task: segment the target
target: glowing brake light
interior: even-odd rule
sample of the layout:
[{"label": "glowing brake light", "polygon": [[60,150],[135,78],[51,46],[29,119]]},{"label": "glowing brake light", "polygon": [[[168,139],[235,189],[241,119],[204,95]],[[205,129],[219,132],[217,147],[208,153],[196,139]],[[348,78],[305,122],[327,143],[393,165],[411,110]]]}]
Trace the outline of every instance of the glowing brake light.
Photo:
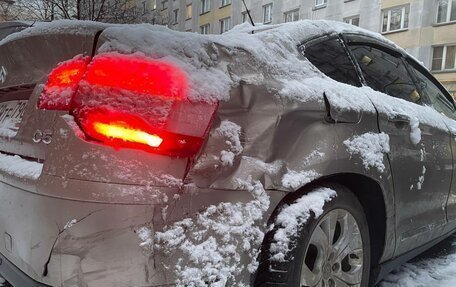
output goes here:
[{"label": "glowing brake light", "polygon": [[121,125],[111,124],[106,124],[98,122],[93,123],[94,130],[105,137],[115,139],[119,139],[128,142],[136,143],[145,144],[152,147],[159,147],[164,140],[158,136],[154,134],[150,134],[146,132],[140,130],[128,128]]}]

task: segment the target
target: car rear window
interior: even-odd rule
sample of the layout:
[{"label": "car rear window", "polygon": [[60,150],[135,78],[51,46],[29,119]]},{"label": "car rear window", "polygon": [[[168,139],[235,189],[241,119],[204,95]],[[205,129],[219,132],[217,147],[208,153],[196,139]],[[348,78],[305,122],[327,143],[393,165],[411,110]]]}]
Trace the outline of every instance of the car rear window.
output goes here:
[{"label": "car rear window", "polygon": [[336,37],[322,40],[317,40],[304,44],[303,54],[311,63],[327,76],[339,82],[345,83],[353,86],[360,87],[361,83],[357,75],[356,70],[345,50],[339,38]]}]

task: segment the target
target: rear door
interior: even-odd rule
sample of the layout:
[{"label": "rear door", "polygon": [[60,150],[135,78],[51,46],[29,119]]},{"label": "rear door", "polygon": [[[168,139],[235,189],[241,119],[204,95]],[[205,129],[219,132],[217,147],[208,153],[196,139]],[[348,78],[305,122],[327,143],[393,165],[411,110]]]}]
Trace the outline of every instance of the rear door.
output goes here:
[{"label": "rear door", "polygon": [[[407,59],[417,80],[417,84],[423,92],[427,98],[430,106],[434,108],[439,114],[441,114],[450,131],[451,138],[450,139],[453,155],[453,167],[456,162],[456,108],[453,100],[449,93],[445,89],[431,74],[412,59]],[[447,205],[447,211],[448,221],[452,224],[449,224],[449,228],[454,228],[456,224],[456,169],[453,168],[452,186],[451,187]]]},{"label": "rear door", "polygon": [[438,114],[432,111],[429,107],[424,107],[427,103],[421,90],[417,87],[407,64],[400,53],[393,49],[381,45],[373,41],[357,41],[349,38],[348,43],[350,51],[357,62],[367,85],[373,89],[385,94],[372,94],[371,99],[378,111],[379,129],[390,136],[390,149],[389,158],[392,170],[396,204],[396,221],[397,237],[396,254],[401,254],[427,242],[441,234],[446,221],[445,206],[451,181],[452,171],[452,157],[449,132]]}]

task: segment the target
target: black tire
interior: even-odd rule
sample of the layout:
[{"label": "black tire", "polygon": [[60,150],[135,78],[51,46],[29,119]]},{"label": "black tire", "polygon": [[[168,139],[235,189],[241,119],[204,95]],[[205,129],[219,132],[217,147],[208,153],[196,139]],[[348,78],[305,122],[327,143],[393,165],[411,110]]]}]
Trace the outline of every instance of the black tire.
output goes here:
[{"label": "black tire", "polygon": [[[337,192],[337,196],[325,204],[323,214],[316,219],[313,214],[299,232],[292,249],[287,256],[285,262],[279,262],[270,260],[271,256],[269,247],[277,227],[266,234],[259,259],[260,263],[254,282],[254,287],[265,287],[280,286],[301,287],[301,271],[305,260],[304,260],[311,237],[315,229],[330,212],[336,213],[340,210],[346,211],[353,216],[358,226],[362,241],[362,252],[363,256],[362,265],[358,270],[362,270],[362,275],[361,284],[355,286],[367,287],[369,283],[370,261],[371,254],[368,224],[362,207],[355,195],[345,187],[337,184],[324,184],[323,187],[331,188]],[[303,195],[298,196],[294,196],[286,203],[291,203]],[[307,191],[309,192],[319,188],[315,187]]]}]

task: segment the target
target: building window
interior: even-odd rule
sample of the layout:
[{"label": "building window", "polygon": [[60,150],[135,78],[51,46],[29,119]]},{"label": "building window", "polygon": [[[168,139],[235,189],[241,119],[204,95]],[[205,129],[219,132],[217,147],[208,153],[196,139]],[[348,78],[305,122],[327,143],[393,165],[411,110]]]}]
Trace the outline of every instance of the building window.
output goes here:
[{"label": "building window", "polygon": [[315,0],[315,7],[323,6],[327,4],[327,0]]},{"label": "building window", "polygon": [[201,0],[201,14],[206,13],[210,11],[210,0]]},{"label": "building window", "polygon": [[146,14],[147,11],[146,6],[146,1],[143,1],[142,4],[142,13],[143,15]]},{"label": "building window", "polygon": [[163,1],[162,2],[162,10],[164,10],[168,8],[168,2],[169,1],[165,0]]},{"label": "building window", "polygon": [[245,11],[243,12],[242,13],[242,23],[249,22],[250,22],[250,20],[247,12]]},{"label": "building window", "polygon": [[298,21],[299,19],[299,9],[297,9],[295,10],[289,11],[284,13],[284,20],[285,22],[289,22]]},{"label": "building window", "polygon": [[448,82],[450,83],[445,83],[445,87],[453,98],[454,99],[456,100],[456,82]]},{"label": "building window", "polygon": [[343,21],[348,24],[354,25],[355,26],[359,26],[359,20],[360,20],[359,16],[354,16],[352,17],[343,18],[345,19]]},{"label": "building window", "polygon": [[220,30],[221,34],[230,30],[231,26],[230,28],[231,23],[231,19],[229,17],[227,18],[221,19],[220,22],[220,28],[221,28]]},{"label": "building window", "polygon": [[209,34],[210,32],[210,24],[206,24],[201,26],[200,27],[200,33],[203,34]]},{"label": "building window", "polygon": [[456,21],[456,0],[438,0],[437,11],[437,18],[436,22],[439,23],[449,22],[452,21]]},{"label": "building window", "polygon": [[231,4],[231,0],[221,0],[221,7],[227,6],[227,5]]},{"label": "building window", "polygon": [[273,4],[271,3],[264,6],[263,7],[263,23],[267,24],[272,22],[272,10]]},{"label": "building window", "polygon": [[191,19],[192,17],[192,4],[188,4],[190,5],[187,5],[186,10],[186,19]]},{"label": "building window", "polygon": [[157,6],[156,3],[157,0],[151,0],[151,6],[152,10],[156,10],[157,7],[155,6]]},{"label": "building window", "polygon": [[400,30],[408,28],[410,7],[409,5],[405,6],[396,7],[382,11],[382,31],[383,33],[387,32]]},{"label": "building window", "polygon": [[456,68],[456,45],[446,45],[448,46],[444,46],[434,47],[433,49],[432,70],[436,71],[445,70],[455,70]]},{"label": "building window", "polygon": [[176,24],[178,23],[179,9],[175,9],[174,11],[173,9],[173,23]]}]

